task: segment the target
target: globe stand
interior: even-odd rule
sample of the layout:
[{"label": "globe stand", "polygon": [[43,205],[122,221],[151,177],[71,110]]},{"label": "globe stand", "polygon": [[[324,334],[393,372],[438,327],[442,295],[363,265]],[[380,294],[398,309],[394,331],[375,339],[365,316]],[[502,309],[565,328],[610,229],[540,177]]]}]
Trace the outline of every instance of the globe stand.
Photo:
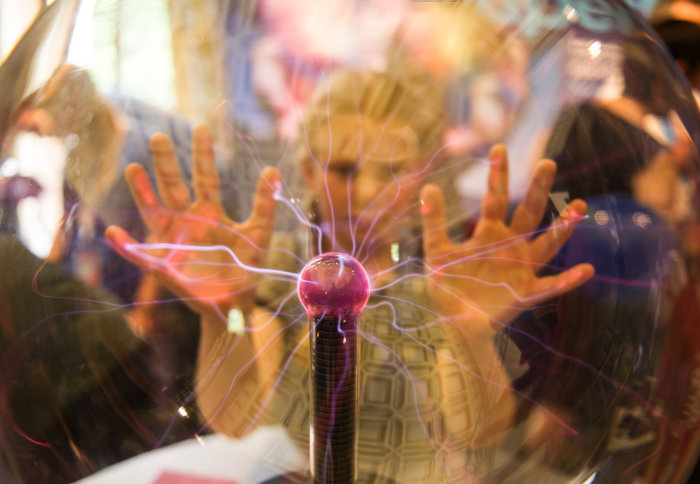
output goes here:
[{"label": "globe stand", "polygon": [[310,469],[314,483],[354,483],[357,479],[357,398],[358,318],[369,297],[369,280],[366,273],[358,261],[348,255],[339,253],[326,253],[312,259],[303,269],[299,279],[298,290],[299,298],[309,317],[311,340],[311,359],[310,376],[311,398]]}]

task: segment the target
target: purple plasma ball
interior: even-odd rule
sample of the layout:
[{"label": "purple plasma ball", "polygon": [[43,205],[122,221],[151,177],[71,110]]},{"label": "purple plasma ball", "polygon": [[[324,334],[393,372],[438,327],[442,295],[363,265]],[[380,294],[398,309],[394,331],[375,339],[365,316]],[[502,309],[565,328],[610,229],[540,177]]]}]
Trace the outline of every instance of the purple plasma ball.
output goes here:
[{"label": "purple plasma ball", "polygon": [[300,274],[298,285],[298,292],[299,298],[309,317],[332,316],[353,317],[359,314],[365,306],[369,298],[369,279],[362,265],[354,258],[346,254],[334,252],[328,252],[315,257],[308,262]]}]

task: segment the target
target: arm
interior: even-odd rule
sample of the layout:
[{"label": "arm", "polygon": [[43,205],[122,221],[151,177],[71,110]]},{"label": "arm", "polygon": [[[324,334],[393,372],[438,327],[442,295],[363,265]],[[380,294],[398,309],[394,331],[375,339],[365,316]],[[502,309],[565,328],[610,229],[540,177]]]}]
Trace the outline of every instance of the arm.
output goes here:
[{"label": "arm", "polygon": [[[255,269],[263,267],[273,229],[276,204],[274,196],[279,184],[279,173],[273,167],[263,170],[257,185],[252,215],[244,222],[236,223],[226,215],[220,200],[219,184],[209,132],[205,127],[197,127],[194,132],[193,149],[193,178],[194,200],[190,200],[189,191],[179,172],[170,140],[165,135],[157,134],[152,137],[151,145],[160,201],[141,165],[131,164],[126,171],[127,181],[139,212],[150,234],[147,243],[139,244],[122,229],[114,226],[107,228],[106,237],[123,257],[148,272],[201,315],[199,356],[197,363],[197,402],[213,428],[235,434],[241,431],[224,422],[222,409],[240,388],[259,384],[259,363],[264,357],[273,358],[274,344],[268,344],[264,355],[259,352],[261,343],[269,335],[247,331],[237,334],[227,331],[228,312],[238,310],[246,319],[248,329],[254,328],[259,319],[252,294],[260,278]],[[233,390],[231,375],[239,375]]]},{"label": "arm", "polygon": [[453,338],[466,346],[472,361],[474,387],[481,401],[474,402],[482,418],[473,440],[475,446],[491,443],[508,429],[514,409],[514,395],[509,389],[510,382],[493,342],[494,335],[524,310],[574,289],[591,278],[595,269],[589,264],[581,264],[554,276],[538,277],[537,273],[555,254],[572,233],[577,221],[587,208],[583,200],[573,200],[553,225],[538,236],[534,236],[542,218],[557,167],[551,160],[542,160],[536,167],[534,178],[522,203],[517,207],[509,225],[505,223],[508,206],[507,152],[503,146],[495,146],[490,153],[491,166],[487,191],[483,199],[481,216],[472,237],[463,244],[452,244],[447,235],[444,201],[440,189],[434,185],[426,185],[421,192],[424,237],[423,241],[429,280],[429,293],[443,318],[443,326],[448,340]]},{"label": "arm", "polygon": [[258,401],[265,398],[273,391],[273,387],[279,374],[284,350],[279,322],[273,315],[259,308],[254,308],[247,317],[247,331],[237,334],[227,331],[218,319],[204,314],[201,321],[201,329],[197,365],[197,405],[212,429],[230,436],[241,437],[261,423],[263,409],[257,408]]}]

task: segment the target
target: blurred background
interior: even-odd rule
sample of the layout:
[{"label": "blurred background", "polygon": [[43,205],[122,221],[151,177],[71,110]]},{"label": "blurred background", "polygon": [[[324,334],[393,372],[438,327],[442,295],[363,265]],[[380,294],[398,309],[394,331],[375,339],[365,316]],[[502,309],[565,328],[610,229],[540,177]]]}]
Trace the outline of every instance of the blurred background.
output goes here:
[{"label": "blurred background", "polygon": [[[522,0],[439,2],[391,0],[56,0],[52,2],[0,0],[0,227],[0,365],[0,482],[218,482],[301,482],[307,466],[306,451],[278,425],[237,440],[212,431],[194,399],[199,317],[177,297],[118,256],[103,236],[106,225],[121,225],[138,241],[147,236],[122,175],[128,162],[141,163],[154,181],[149,136],[160,131],[170,136],[183,178],[192,179],[189,155],[194,125],[205,124],[211,130],[221,182],[223,204],[232,220],[244,220],[251,211],[255,184],[265,165],[279,167],[283,180],[275,230],[288,232],[314,220],[297,157],[305,145],[304,108],[333,73],[345,69],[394,75],[417,83],[420,92],[441,108],[432,123],[439,135],[426,157],[437,167],[431,175],[446,193],[451,234],[465,238],[473,231],[487,184],[489,147],[502,142],[510,149],[510,204],[523,200],[537,159],[551,158],[560,166],[543,220],[548,225],[574,197],[587,200],[588,212],[570,240],[543,272],[548,274],[588,261],[597,269],[593,281],[550,303],[529,307],[494,339],[518,400],[512,430],[497,444],[485,449],[455,450],[430,434],[437,461],[451,460],[475,482],[690,482],[700,448],[700,235],[698,195],[700,124],[700,3],[686,0]],[[390,450],[405,444],[397,429],[376,440]],[[408,221],[396,232],[415,242],[414,229]],[[403,252],[393,261],[399,265],[422,256]]]}]

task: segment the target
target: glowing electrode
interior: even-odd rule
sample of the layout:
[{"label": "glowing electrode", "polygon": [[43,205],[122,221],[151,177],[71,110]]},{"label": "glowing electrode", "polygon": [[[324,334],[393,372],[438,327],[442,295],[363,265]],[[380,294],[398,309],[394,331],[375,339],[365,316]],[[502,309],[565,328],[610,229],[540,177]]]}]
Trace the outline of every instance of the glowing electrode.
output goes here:
[{"label": "glowing electrode", "polygon": [[354,483],[357,477],[357,395],[358,317],[369,299],[369,279],[364,269],[358,261],[348,255],[339,253],[325,253],[310,260],[300,274],[298,285],[299,298],[309,316],[311,340],[311,421],[312,429],[310,443],[311,472],[315,483]]}]

